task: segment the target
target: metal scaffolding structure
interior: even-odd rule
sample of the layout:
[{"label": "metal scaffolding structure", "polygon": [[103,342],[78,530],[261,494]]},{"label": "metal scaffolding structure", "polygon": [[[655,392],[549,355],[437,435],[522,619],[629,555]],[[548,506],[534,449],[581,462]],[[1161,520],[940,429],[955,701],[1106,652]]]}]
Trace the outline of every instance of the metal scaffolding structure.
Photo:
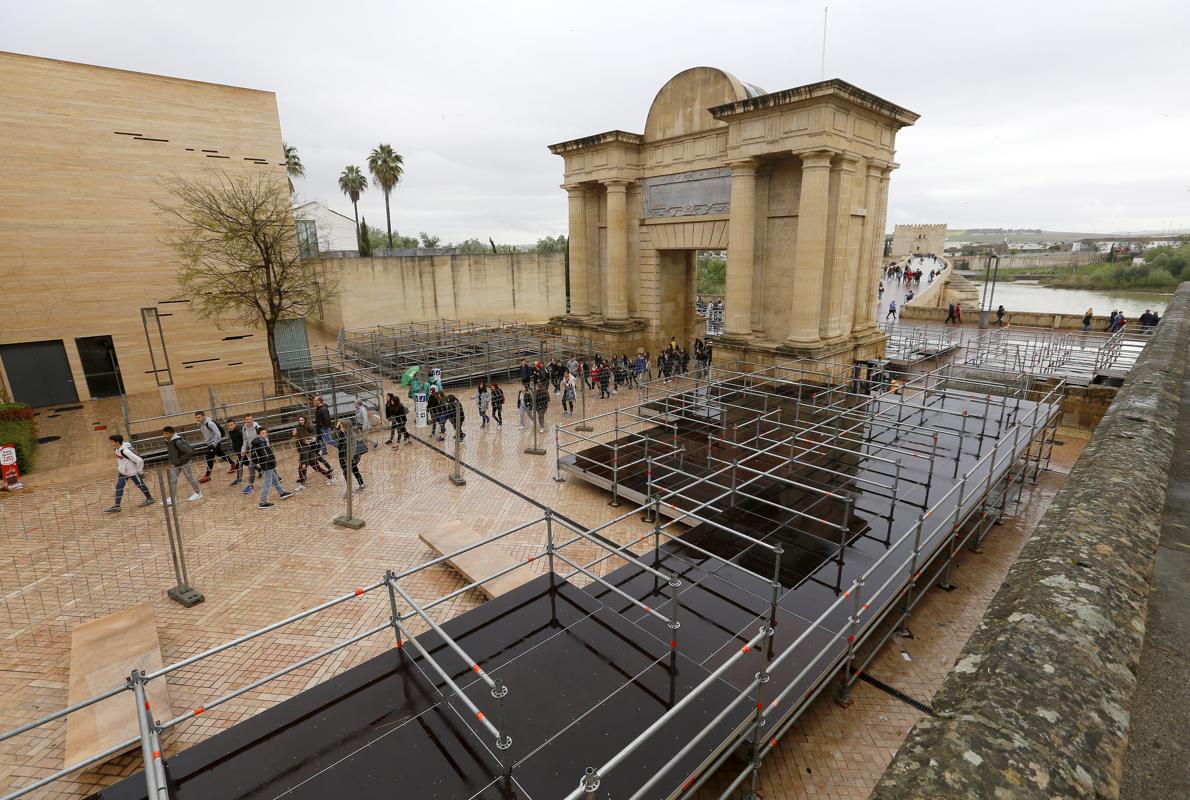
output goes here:
[{"label": "metal scaffolding structure", "polygon": [[[401,572],[393,572],[326,602],[150,673],[133,672],[125,683],[0,735],[1,742],[126,692],[139,713],[140,735],[0,798],[12,800],[135,745],[141,747],[146,798],[169,798],[171,781],[161,754],[160,735],[223,703],[377,634],[391,631],[396,648],[415,656],[408,666],[430,683],[497,765],[487,786],[525,797],[595,798],[597,792],[633,798],[690,798],[733,753],[746,753],[747,764],[720,796],[727,799],[746,783],[754,793],[763,760],[811,701],[834,682],[838,701],[847,704],[854,681],[890,635],[906,630],[915,607],[931,584],[949,585],[951,563],[962,547],[978,545],[1049,461],[1064,383],[1038,390],[1028,373],[974,380],[948,367],[911,376],[896,390],[857,378],[854,365],[799,361],[747,371],[716,368],[686,377],[672,392],[649,391],[639,404],[555,428],[557,468],[608,489],[632,508],[598,527],[587,529],[534,500],[543,513],[513,527]],[[544,559],[553,604],[557,587],[581,586],[598,607],[577,614],[610,630],[645,666],[630,669],[605,654],[600,672],[583,678],[604,687],[593,704],[569,709],[546,736],[526,734],[530,715],[505,716],[508,691],[522,691],[525,705],[541,700],[532,686],[505,686],[502,672],[520,658],[550,669],[553,638],[498,624],[516,613],[479,622],[496,664],[488,663],[432,618],[430,610],[488,582]],[[155,720],[145,700],[145,686],[185,667],[334,607],[371,598],[387,604],[388,619],[169,720]],[[429,601],[417,601],[405,585],[420,572],[529,528],[542,531],[543,544],[527,558]],[[628,686],[642,688],[647,674],[668,685],[657,716],[603,713]],[[556,741],[582,735],[583,747],[566,751],[592,764],[561,792],[527,787],[557,786]],[[614,541],[613,528],[642,513],[652,521],[651,531],[625,544]]]},{"label": "metal scaffolding structure", "polygon": [[552,358],[566,359],[575,355],[592,355],[592,342],[552,333],[546,325],[499,321],[465,323],[453,320],[433,321],[345,330],[340,333],[340,349],[344,355],[372,366],[389,378],[399,377],[407,368],[417,365],[427,371],[440,368],[444,385],[469,383],[477,380],[516,374],[522,362],[546,361]]},{"label": "metal scaffolding structure", "polygon": [[1078,331],[1065,333],[1053,330],[1007,326],[988,331],[965,342],[958,362],[966,366],[1024,373],[1038,377],[1056,377],[1066,379],[1070,384],[1085,385],[1109,379],[1123,379],[1128,375],[1149,340],[1148,335],[1133,333],[1126,327],[1115,333]]}]

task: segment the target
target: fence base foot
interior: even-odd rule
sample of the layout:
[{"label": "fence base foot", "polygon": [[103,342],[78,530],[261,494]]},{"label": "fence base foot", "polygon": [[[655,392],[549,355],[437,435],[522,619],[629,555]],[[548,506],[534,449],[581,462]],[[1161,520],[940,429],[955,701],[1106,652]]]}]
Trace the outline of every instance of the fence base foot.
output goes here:
[{"label": "fence base foot", "polygon": [[563,477],[557,476],[553,478],[554,482],[559,483],[567,482],[565,481],[567,480]]},{"label": "fence base foot", "polygon": [[618,498],[613,498],[607,505],[614,508],[617,508],[621,506],[621,503]]},{"label": "fence base foot", "polygon": [[460,475],[457,476],[452,474],[448,477],[451,483],[457,486],[465,486],[467,483],[466,479]]},{"label": "fence base foot", "polygon": [[842,708],[849,708],[854,702],[854,698],[849,690],[845,691],[842,690],[837,692],[834,698],[835,704]]},{"label": "fence base foot", "polygon": [[167,590],[167,595],[172,599],[184,607],[189,608],[201,603],[205,601],[205,596],[197,590],[191,587],[178,585]]},{"label": "fence base foot", "polygon": [[526,447],[523,452],[527,454],[538,455],[546,455],[546,450],[542,448]]},{"label": "fence base foot", "polygon": [[906,625],[898,626],[894,631],[894,635],[903,639],[915,639],[915,637],[911,630]]},{"label": "fence base foot", "polygon": [[575,430],[579,432],[591,432],[594,430],[591,426],[583,424],[575,426]]},{"label": "fence base foot", "polygon": [[360,529],[365,526],[365,521],[359,518],[342,515],[337,517],[333,520],[333,524],[339,527],[343,527],[355,530]]},{"label": "fence base foot", "polygon": [[937,588],[945,592],[952,592],[958,587],[948,581],[946,582],[941,582],[937,584]]}]

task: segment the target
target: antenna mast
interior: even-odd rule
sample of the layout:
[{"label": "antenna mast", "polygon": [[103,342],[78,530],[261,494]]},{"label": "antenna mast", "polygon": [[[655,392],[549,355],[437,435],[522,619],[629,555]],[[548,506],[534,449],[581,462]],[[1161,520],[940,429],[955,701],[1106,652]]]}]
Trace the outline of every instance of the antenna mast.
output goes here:
[{"label": "antenna mast", "polygon": [[829,6],[824,6],[823,33],[821,55],[820,80],[825,80],[825,60],[827,37],[827,26]]}]

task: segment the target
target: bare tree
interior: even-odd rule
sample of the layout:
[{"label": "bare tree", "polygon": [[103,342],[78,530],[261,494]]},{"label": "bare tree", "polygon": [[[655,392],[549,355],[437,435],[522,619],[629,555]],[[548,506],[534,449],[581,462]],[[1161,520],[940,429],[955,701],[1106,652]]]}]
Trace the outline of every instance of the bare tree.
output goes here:
[{"label": "bare tree", "polygon": [[206,319],[232,317],[244,323],[265,330],[273,374],[279,391],[282,383],[275,338],[276,326],[281,319],[300,319],[316,314],[337,288],[312,262],[300,259],[296,230],[286,184],[276,175],[259,168],[233,173],[215,171],[205,180],[176,177],[165,185],[170,200],[155,205],[170,219],[170,232],[164,241],[181,257],[176,279],[200,317]]}]

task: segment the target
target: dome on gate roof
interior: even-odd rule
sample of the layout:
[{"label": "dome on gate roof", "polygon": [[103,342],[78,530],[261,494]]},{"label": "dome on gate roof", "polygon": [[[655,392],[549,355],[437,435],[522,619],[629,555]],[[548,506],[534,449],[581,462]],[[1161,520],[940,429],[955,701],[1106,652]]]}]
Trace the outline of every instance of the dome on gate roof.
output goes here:
[{"label": "dome on gate roof", "polygon": [[643,136],[646,142],[659,140],[724,127],[725,123],[713,119],[706,109],[711,107],[759,96],[766,92],[751,84],[745,84],[726,71],[711,67],[695,67],[679,73],[668,81],[657,94],[649,110]]}]

